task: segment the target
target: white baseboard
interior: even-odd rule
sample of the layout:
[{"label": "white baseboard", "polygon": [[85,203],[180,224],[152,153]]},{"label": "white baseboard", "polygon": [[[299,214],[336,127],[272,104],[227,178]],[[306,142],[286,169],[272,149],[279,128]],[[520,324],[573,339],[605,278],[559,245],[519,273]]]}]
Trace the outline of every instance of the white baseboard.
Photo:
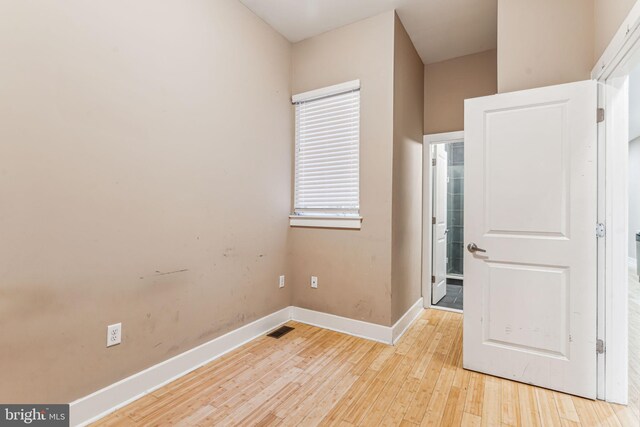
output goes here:
[{"label": "white baseboard", "polygon": [[75,426],[83,426],[93,422],[145,395],[215,359],[289,321],[291,317],[291,306],[280,310],[169,359],[77,400],[70,404],[70,425]]},{"label": "white baseboard", "polygon": [[387,344],[392,344],[392,332],[390,327],[366,322],[308,309],[296,307],[292,307],[292,320],[311,325],[379,342]]},{"label": "white baseboard", "polygon": [[423,310],[423,300],[421,297],[394,325],[390,327],[357,320],[317,311],[296,307],[292,307],[292,320],[311,325],[383,343],[392,345],[396,343],[409,327],[419,316]]},{"label": "white baseboard", "polygon": [[423,304],[423,298],[420,298],[392,327],[392,343],[395,345],[397,342],[411,325],[422,313],[424,309]]},{"label": "white baseboard", "polygon": [[387,344],[395,344],[422,312],[423,302],[422,297],[391,327],[366,322],[292,306],[280,310],[151,367],[75,401],[70,404],[70,425],[75,426],[85,426],[181,377],[203,365],[210,362],[285,323],[292,320]]}]

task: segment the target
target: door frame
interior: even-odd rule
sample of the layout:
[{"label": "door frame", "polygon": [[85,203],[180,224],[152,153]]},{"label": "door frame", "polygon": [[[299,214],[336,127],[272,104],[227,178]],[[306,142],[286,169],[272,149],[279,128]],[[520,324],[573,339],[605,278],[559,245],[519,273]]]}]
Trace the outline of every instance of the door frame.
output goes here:
[{"label": "door frame", "polygon": [[449,311],[460,312],[459,310],[443,308],[431,305],[432,250],[432,228],[431,219],[433,215],[433,203],[432,178],[433,174],[432,159],[433,159],[431,147],[437,144],[464,142],[464,131],[456,131],[441,133],[424,135],[423,140],[423,225],[422,253],[423,255],[422,264],[422,290],[424,309],[433,308]]},{"label": "door frame", "polygon": [[[447,236],[448,216],[447,196],[448,190],[448,156],[446,144],[430,144],[429,148],[434,159],[431,164],[432,170],[431,174],[432,180],[432,195],[431,199],[432,205],[432,219],[431,223],[432,235],[432,257],[431,264],[432,268],[431,289],[431,305],[436,306],[447,295],[447,284],[448,234]],[[444,289],[444,295],[440,294]],[[438,270],[443,267],[443,271]],[[436,222],[432,221],[435,217]],[[437,293],[439,298],[435,297]]]},{"label": "door frame", "polygon": [[598,357],[598,398],[611,402],[623,404],[628,403],[628,253],[628,114],[628,75],[633,66],[640,65],[640,2],[636,2],[591,72],[591,77],[599,82],[599,107],[605,109],[604,121],[598,127],[598,220],[606,226],[606,236],[598,241],[598,338],[603,339],[606,352]]}]

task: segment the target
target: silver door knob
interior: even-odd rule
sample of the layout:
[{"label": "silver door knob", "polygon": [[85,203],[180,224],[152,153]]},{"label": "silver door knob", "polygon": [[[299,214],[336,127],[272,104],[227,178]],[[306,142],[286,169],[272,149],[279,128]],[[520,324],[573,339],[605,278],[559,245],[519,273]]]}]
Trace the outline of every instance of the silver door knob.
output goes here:
[{"label": "silver door knob", "polygon": [[475,243],[471,243],[469,244],[468,244],[467,248],[470,253],[475,253],[477,252],[486,253],[486,250],[484,249],[479,248]]}]

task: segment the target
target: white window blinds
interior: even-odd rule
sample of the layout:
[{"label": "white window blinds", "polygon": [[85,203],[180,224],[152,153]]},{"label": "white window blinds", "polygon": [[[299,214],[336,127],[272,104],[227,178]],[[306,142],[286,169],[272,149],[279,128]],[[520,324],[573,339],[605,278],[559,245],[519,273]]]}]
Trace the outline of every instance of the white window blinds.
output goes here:
[{"label": "white window blinds", "polygon": [[295,182],[294,215],[359,216],[359,139],[360,101],[359,80],[323,89],[294,96],[295,108]]}]

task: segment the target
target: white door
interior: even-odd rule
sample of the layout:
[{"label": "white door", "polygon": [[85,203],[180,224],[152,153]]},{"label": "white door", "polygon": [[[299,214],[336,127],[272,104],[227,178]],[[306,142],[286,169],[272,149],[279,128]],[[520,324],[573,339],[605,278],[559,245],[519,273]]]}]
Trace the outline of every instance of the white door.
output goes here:
[{"label": "white door", "polygon": [[590,398],[596,397],[596,223],[597,217],[596,82],[587,81],[468,100],[465,104],[465,243],[480,248],[474,252],[465,248],[464,325],[463,363],[465,368]]},{"label": "white door", "polygon": [[433,268],[432,287],[432,304],[437,304],[446,294],[447,252],[447,171],[448,161],[447,152],[444,144],[440,144],[433,146],[434,154],[433,158],[435,159],[434,172],[433,210],[434,214],[433,225],[433,260],[432,264]]}]

